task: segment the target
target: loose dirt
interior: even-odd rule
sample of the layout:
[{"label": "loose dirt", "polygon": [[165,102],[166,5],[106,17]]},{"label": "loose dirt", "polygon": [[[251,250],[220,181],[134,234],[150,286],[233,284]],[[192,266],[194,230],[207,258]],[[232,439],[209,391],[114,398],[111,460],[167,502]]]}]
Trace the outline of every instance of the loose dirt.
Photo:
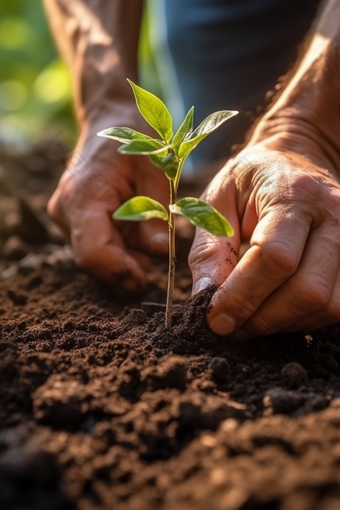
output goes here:
[{"label": "loose dirt", "polygon": [[171,333],[164,328],[166,263],[155,261],[145,295],[134,299],[104,285],[76,268],[70,251],[43,211],[61,165],[45,165],[43,155],[32,154],[32,158],[41,157],[40,171],[30,170],[28,158],[5,158],[1,187],[3,215],[1,220],[0,363],[0,510],[176,510],[180,509],[205,510],[335,510],[340,508],[340,329],[338,325],[314,332],[261,337],[240,343],[213,334],[206,326],[205,309],[209,301],[209,291],[190,299],[191,277],[185,262],[190,236],[184,227],[179,234],[180,255],[173,328]]}]

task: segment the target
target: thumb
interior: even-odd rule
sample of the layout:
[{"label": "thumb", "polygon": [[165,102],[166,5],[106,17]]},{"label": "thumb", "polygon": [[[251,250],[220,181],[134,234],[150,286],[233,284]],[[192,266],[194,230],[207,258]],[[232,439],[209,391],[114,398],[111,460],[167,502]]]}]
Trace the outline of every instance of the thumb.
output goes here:
[{"label": "thumb", "polygon": [[234,196],[225,189],[222,198],[221,193],[217,193],[215,200],[209,200],[209,192],[207,201],[223,214],[231,224],[234,230],[234,235],[231,237],[223,237],[217,236],[200,228],[196,229],[195,237],[193,243],[189,256],[189,263],[193,279],[193,294],[199,292],[211,284],[219,286],[226,280],[237,264],[240,245],[240,232],[238,215]]},{"label": "thumb", "polygon": [[[146,253],[150,255],[157,256],[167,255],[169,239],[168,232],[168,222],[158,219],[153,219],[140,223],[138,229],[138,239],[139,247]],[[147,169],[148,178],[145,177],[144,173],[140,172],[139,175],[140,182],[138,184],[137,190],[138,194],[149,196],[162,204],[167,210],[169,201],[169,184],[164,172],[153,166],[152,161],[145,161],[143,157],[141,161],[143,171]]]},{"label": "thumb", "polygon": [[156,219],[144,222],[140,224],[139,235],[139,239],[141,248],[147,253],[151,255],[161,256],[168,254],[168,244],[169,240],[168,231],[168,223],[161,220]]},{"label": "thumb", "polygon": [[219,286],[226,280],[233,270],[237,263],[240,244],[239,239],[239,235],[235,232],[233,237],[219,237],[201,229],[197,229],[191,250],[189,256],[189,263],[192,274],[193,282],[192,294],[196,294],[212,284]]}]

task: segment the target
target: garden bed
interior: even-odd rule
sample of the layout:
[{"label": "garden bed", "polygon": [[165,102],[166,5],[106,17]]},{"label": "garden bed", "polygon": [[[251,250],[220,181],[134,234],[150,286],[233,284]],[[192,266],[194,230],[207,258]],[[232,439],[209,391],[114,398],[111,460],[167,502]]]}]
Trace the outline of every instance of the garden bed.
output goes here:
[{"label": "garden bed", "polygon": [[19,159],[3,154],[4,167],[1,178],[2,213],[0,231],[2,238],[0,308],[1,331],[0,352],[0,509],[5,510],[145,510],[238,510],[334,510],[340,507],[340,328],[336,326],[308,334],[274,335],[237,343],[210,333],[203,318],[209,292],[188,300],[192,281],[185,262],[191,234],[184,228],[179,231],[180,256],[175,299],[174,326],[170,334],[163,326],[167,262],[155,261],[145,295],[134,299],[104,285],[75,267],[70,250],[45,215],[44,207],[61,168],[60,161],[47,162],[39,151]]}]

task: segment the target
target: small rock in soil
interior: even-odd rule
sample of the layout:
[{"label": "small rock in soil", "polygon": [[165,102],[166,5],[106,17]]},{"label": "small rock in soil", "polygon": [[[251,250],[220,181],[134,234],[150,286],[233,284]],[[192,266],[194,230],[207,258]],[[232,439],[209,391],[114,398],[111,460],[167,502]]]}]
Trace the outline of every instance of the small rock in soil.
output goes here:
[{"label": "small rock in soil", "polygon": [[309,399],[307,403],[308,403],[308,407],[312,410],[317,411],[324,409],[329,406],[329,400],[325,395],[313,394]]},{"label": "small rock in soil", "polygon": [[218,383],[223,383],[229,380],[231,374],[231,370],[230,366],[228,362],[225,358],[219,357],[213,357],[209,365],[210,373],[211,371],[211,376],[214,381]]},{"label": "small rock in soil", "polygon": [[187,379],[186,374],[186,365],[185,361],[182,357],[178,356],[170,356],[166,361],[161,364],[148,375],[147,378],[150,383],[151,389],[155,391],[155,390],[167,388],[175,388],[181,390],[185,390],[186,386]]},{"label": "small rock in soil", "polygon": [[68,429],[77,427],[82,423],[86,416],[88,409],[88,405],[84,405],[90,396],[86,386],[75,380],[62,381],[58,375],[51,375],[45,384],[39,387],[32,396],[33,400],[33,406],[35,418],[42,423],[48,424],[55,428]]},{"label": "small rock in soil", "polygon": [[179,405],[180,423],[183,428],[216,430],[220,423],[228,418],[234,418],[242,420],[246,417],[246,408],[244,405],[229,401],[227,399],[211,395],[203,397],[203,395],[195,394],[190,395],[184,395]]},{"label": "small rock in soil", "polygon": [[308,383],[308,377],[307,372],[304,367],[300,364],[296,362],[291,362],[286,364],[281,371],[281,375],[282,375],[285,382],[289,388],[294,389],[298,388]]},{"label": "small rock in soil", "polygon": [[36,439],[30,435],[29,431],[24,426],[5,430],[0,434],[0,509],[5,510],[17,509],[32,510],[72,510],[74,506],[65,495],[59,470],[52,455],[43,450]]},{"label": "small rock in soil", "polygon": [[296,410],[302,403],[302,398],[296,392],[290,391],[285,390],[281,388],[273,388],[267,391],[263,399],[264,415],[268,416],[274,414],[282,413],[283,414],[288,414]]},{"label": "small rock in soil", "polygon": [[34,289],[43,283],[43,280],[41,276],[40,275],[36,275],[29,279],[25,286],[25,289],[29,291],[30,291]]},{"label": "small rock in soil", "polygon": [[330,372],[334,373],[338,372],[339,367],[337,362],[334,358],[332,354],[328,353],[324,353],[320,358],[321,363],[325,369],[329,370]]},{"label": "small rock in soil", "polygon": [[19,305],[25,305],[27,301],[28,297],[24,294],[18,293],[10,289],[7,291],[7,295],[8,297],[14,304]]}]

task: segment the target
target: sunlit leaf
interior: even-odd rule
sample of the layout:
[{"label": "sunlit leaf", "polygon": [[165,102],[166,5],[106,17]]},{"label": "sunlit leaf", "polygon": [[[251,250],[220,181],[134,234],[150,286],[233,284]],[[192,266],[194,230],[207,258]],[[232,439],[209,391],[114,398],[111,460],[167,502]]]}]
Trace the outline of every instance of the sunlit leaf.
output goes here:
[{"label": "sunlit leaf", "polygon": [[192,107],[188,112],[183,122],[174,136],[173,141],[173,148],[177,155],[180,146],[184,140],[190,136],[193,130],[194,107]]},{"label": "sunlit leaf", "polygon": [[179,158],[183,158],[187,157],[192,150],[202,141],[210,134],[221,126],[225,122],[230,119],[238,113],[237,111],[229,111],[221,111],[215,112],[210,115],[204,119],[200,125],[190,134],[190,136],[183,141],[178,150],[178,154]]},{"label": "sunlit leaf", "polygon": [[165,151],[166,147],[160,142],[151,138],[150,140],[135,140],[125,145],[123,145],[118,148],[118,152],[124,154],[139,155],[137,154],[144,155],[162,153]]},{"label": "sunlit leaf", "polygon": [[127,127],[112,127],[107,129],[106,129],[97,133],[98,136],[110,138],[115,140],[124,144],[128,144],[132,141],[140,140],[147,141],[153,141],[154,139],[149,136]]},{"label": "sunlit leaf", "polygon": [[163,170],[169,179],[173,180],[177,174],[179,162],[176,156],[172,154],[167,154],[164,158],[158,154],[154,154],[149,156],[149,157],[153,164]]},{"label": "sunlit leaf", "polygon": [[130,79],[128,81],[132,88],[135,98],[137,106],[141,114],[144,118],[159,134],[168,144],[171,140],[173,135],[172,124],[172,118],[166,106],[158,97],[135,84]]},{"label": "sunlit leaf", "polygon": [[169,206],[172,213],[180,214],[188,219],[193,224],[219,236],[233,236],[234,232],[230,224],[214,207],[199,199],[191,197],[180,199],[176,204]]},{"label": "sunlit leaf", "polygon": [[168,219],[168,213],[163,205],[157,201],[146,196],[136,196],[127,201],[118,208],[113,214],[113,218],[117,220],[134,221],[144,221],[149,220],[153,218],[158,218],[167,221]]}]

